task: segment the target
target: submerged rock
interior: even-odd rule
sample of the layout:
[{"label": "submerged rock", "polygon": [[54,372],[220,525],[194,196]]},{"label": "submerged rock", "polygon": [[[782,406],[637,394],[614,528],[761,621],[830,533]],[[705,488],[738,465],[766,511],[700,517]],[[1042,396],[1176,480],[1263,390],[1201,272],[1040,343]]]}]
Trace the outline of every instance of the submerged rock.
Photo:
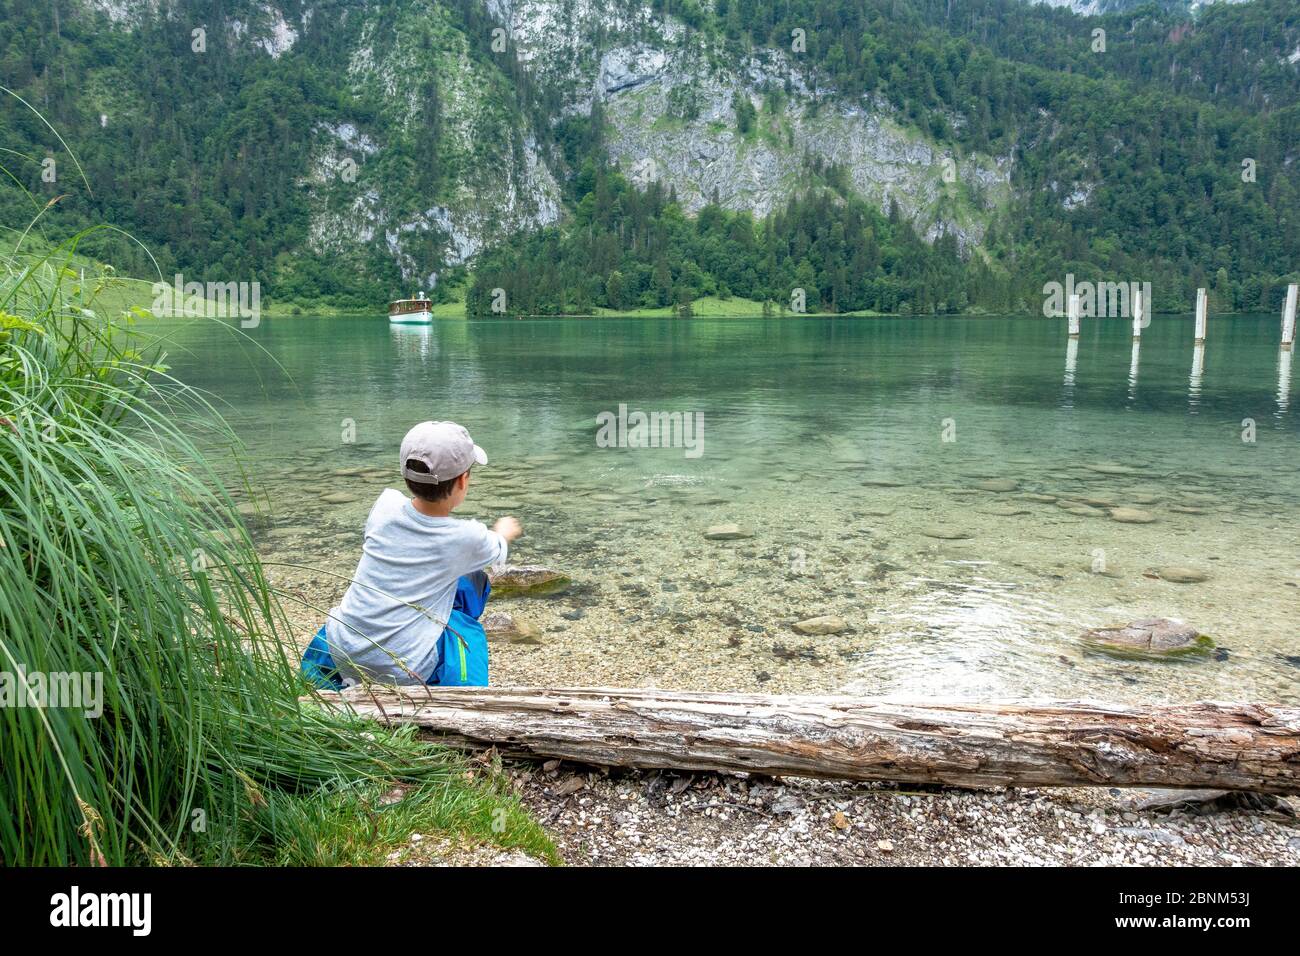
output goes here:
[{"label": "submerged rock", "polygon": [[849,628],[847,622],[835,615],[824,615],[803,620],[793,624],[793,629],[801,634],[818,636],[836,634]]},{"label": "submerged rock", "polygon": [[1145,524],[1156,521],[1156,517],[1149,512],[1139,509],[1124,507],[1111,508],[1110,515],[1113,520],[1123,523]]},{"label": "submerged rock", "polygon": [[982,480],[975,483],[974,487],[979,490],[993,492],[1009,492],[1016,491],[1020,484],[1014,479],[997,478]]},{"label": "submerged rock", "polygon": [[1091,507],[1110,508],[1118,507],[1118,502],[1113,499],[1108,497],[1095,496],[1093,497],[1080,497],[1078,500],[1082,503]]},{"label": "submerged rock", "polygon": [[501,568],[489,572],[493,595],[499,597],[527,597],[548,596],[558,594],[568,589],[572,582],[569,576],[558,571],[541,566],[521,566],[507,565]]},{"label": "submerged rock", "polygon": [[332,504],[344,504],[353,503],[359,500],[357,496],[349,494],[345,492],[333,492],[322,495],[319,500],[325,503]]},{"label": "submerged rock", "polygon": [[997,504],[985,509],[982,509],[980,513],[1000,517],[1010,517],[1029,514],[1030,512],[1028,509],[1009,504]]},{"label": "submerged rock", "polygon": [[958,540],[967,539],[972,536],[967,532],[950,528],[933,526],[920,529],[922,534],[928,537],[946,540]]},{"label": "submerged rock", "polygon": [[1093,463],[1084,465],[1085,468],[1096,473],[1107,475],[1130,475],[1139,474],[1140,470],[1132,466],[1115,463]]},{"label": "submerged rock", "polygon": [[709,527],[704,534],[705,540],[732,540],[752,538],[754,534],[733,523],[728,523]]},{"label": "submerged rock", "polygon": [[1208,580],[1208,574],[1198,569],[1180,566],[1169,566],[1155,569],[1156,574],[1163,580],[1173,583],[1199,583]]},{"label": "submerged rock", "polygon": [[486,613],[482,620],[483,627],[490,641],[502,640],[511,643],[533,645],[541,643],[541,629],[536,625],[529,622],[517,619],[508,613],[499,611]]},{"label": "submerged rock", "polygon": [[1083,634],[1081,640],[1092,649],[1118,656],[1143,659],[1164,659],[1208,656],[1215,646],[1212,639],[1180,621],[1160,618],[1137,620],[1125,626],[1091,629]]}]

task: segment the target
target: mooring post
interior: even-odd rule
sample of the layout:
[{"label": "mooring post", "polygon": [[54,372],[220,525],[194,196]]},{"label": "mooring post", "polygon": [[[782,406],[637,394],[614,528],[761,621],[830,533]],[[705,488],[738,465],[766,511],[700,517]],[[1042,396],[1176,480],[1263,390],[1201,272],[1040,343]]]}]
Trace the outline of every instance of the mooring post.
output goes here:
[{"label": "mooring post", "polygon": [[1195,345],[1203,345],[1206,338],[1208,303],[1207,290],[1203,288],[1198,288],[1197,292],[1195,322]]},{"label": "mooring post", "polygon": [[1281,348],[1288,351],[1292,349],[1295,336],[1297,304],[1297,295],[1300,285],[1293,283],[1288,286],[1282,317],[1282,337]]},{"label": "mooring post", "polygon": [[1142,300],[1142,292],[1138,289],[1134,289],[1132,296],[1133,326],[1133,339],[1136,343],[1140,338],[1143,323],[1142,321],[1144,304]]},{"label": "mooring post", "polygon": [[1080,332],[1080,302],[1078,294],[1074,294],[1069,297],[1067,310],[1068,318],[1068,335],[1070,339],[1078,339]]}]

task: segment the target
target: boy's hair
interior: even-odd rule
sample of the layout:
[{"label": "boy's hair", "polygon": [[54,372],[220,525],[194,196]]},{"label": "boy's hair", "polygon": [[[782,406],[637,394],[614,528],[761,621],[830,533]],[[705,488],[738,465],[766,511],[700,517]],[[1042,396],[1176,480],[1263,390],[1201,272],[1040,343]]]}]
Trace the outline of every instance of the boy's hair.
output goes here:
[{"label": "boy's hair", "polygon": [[[435,484],[429,484],[414,482],[408,478],[404,478],[409,491],[416,497],[428,502],[436,502],[448,498],[451,494],[456,481],[461,476],[457,476]],[[405,464],[407,470],[425,474],[429,473],[427,465],[417,459],[408,459]]]}]

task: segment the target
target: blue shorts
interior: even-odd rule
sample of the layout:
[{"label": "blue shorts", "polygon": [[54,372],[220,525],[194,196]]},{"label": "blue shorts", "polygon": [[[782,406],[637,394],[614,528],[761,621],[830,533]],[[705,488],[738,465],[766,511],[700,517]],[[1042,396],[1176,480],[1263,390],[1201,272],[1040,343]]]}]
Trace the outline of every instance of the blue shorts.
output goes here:
[{"label": "blue shorts", "polygon": [[[486,637],[479,619],[485,607],[491,589],[486,574],[481,571],[459,577],[450,617],[439,639],[439,663],[427,683],[431,685],[454,686],[488,686],[488,651]],[[326,641],[326,628],[323,624],[305,650],[300,667],[302,675],[315,687],[326,690],[340,690],[345,685]]]}]

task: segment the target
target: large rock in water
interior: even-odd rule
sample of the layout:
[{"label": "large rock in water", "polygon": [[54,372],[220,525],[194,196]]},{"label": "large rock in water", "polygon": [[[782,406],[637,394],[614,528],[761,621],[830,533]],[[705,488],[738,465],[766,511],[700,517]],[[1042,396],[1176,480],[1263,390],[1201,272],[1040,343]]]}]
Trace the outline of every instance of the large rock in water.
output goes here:
[{"label": "large rock in water", "polygon": [[506,565],[499,569],[489,571],[493,596],[502,598],[550,596],[559,594],[568,589],[572,582],[570,577],[558,571],[541,566],[520,566]]},{"label": "large rock in water", "polygon": [[1136,620],[1125,626],[1093,629],[1086,631],[1082,637],[1083,642],[1092,649],[1123,657],[1145,659],[1205,657],[1215,646],[1212,639],[1179,621],[1160,618]]}]

